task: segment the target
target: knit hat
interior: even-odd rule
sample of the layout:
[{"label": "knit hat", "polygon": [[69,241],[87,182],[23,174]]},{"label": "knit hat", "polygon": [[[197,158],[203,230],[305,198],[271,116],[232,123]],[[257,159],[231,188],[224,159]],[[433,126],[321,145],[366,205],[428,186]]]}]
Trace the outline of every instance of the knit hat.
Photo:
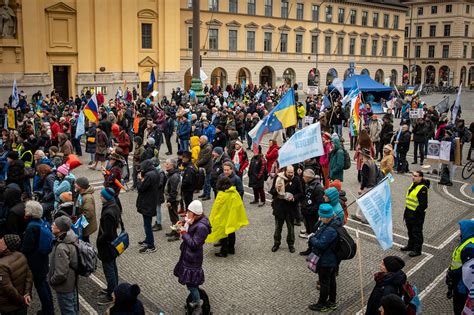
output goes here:
[{"label": "knit hat", "polygon": [[328,187],[324,192],[324,193],[330,200],[330,201],[332,205],[335,201],[339,201],[339,191],[334,187]]},{"label": "knit hat", "polygon": [[311,169],[305,169],[303,173],[303,177],[315,178],[316,176],[313,170]]},{"label": "knit hat", "polygon": [[11,151],[7,154],[7,158],[9,158],[13,160],[17,160],[19,157],[19,155],[17,151]]},{"label": "knit hat", "polygon": [[150,145],[155,145],[155,139],[150,137],[150,138],[147,139],[147,143]]},{"label": "knit hat", "polygon": [[223,154],[224,151],[223,151],[222,147],[215,147],[213,150],[213,152],[219,155]]},{"label": "knit hat", "polygon": [[333,187],[337,189],[339,191],[343,190],[342,189],[342,184],[340,180],[337,179],[335,180],[328,184],[330,185],[327,187]]},{"label": "knit hat", "polygon": [[242,142],[237,140],[235,143],[235,144],[240,146],[241,148],[242,146]]},{"label": "knit hat", "polygon": [[143,139],[139,136],[135,136],[134,139],[135,142],[141,145],[143,143]]},{"label": "knit hat", "polygon": [[197,200],[193,200],[188,206],[188,210],[197,215],[202,215],[203,213],[203,209],[201,201]]},{"label": "knit hat", "polygon": [[28,201],[27,201],[25,205],[25,215],[26,217],[30,217],[36,219],[41,219],[43,214],[43,209],[42,205],[39,202],[32,200]]},{"label": "knit hat", "polygon": [[381,306],[383,307],[385,315],[394,315],[407,314],[407,311],[406,306],[404,302],[398,295],[394,294],[389,294],[387,295],[382,297],[381,301]]},{"label": "knit hat", "polygon": [[115,195],[115,191],[112,188],[108,187],[107,188],[103,188],[101,191],[101,195],[104,199],[108,201],[113,200]]},{"label": "knit hat", "polygon": [[84,189],[87,189],[89,186],[89,182],[88,178],[84,177],[80,177],[76,179],[75,182],[78,186]]},{"label": "knit hat", "polygon": [[192,153],[189,151],[184,151],[182,155],[184,159],[185,158],[190,159],[192,158]]},{"label": "knit hat", "polygon": [[68,164],[64,164],[62,165],[57,168],[57,172],[58,172],[64,175],[65,176],[67,176],[69,174],[70,168]]},{"label": "knit hat", "polygon": [[396,256],[388,256],[383,259],[383,262],[388,272],[396,272],[402,269],[405,265],[405,263],[400,257]]},{"label": "knit hat", "polygon": [[133,305],[136,303],[138,295],[139,295],[141,291],[138,285],[137,284],[121,283],[114,289],[115,303],[115,304],[122,305]]},{"label": "knit hat", "polygon": [[3,239],[7,248],[10,252],[18,251],[20,249],[21,245],[21,240],[19,236],[15,234],[7,234],[5,235],[4,235]]},{"label": "knit hat", "polygon": [[73,198],[72,197],[72,192],[68,191],[66,192],[64,192],[60,194],[59,199],[63,202],[71,202]]},{"label": "knit hat", "polygon": [[319,210],[318,213],[320,218],[330,218],[334,217],[334,212],[333,208],[330,204],[324,203],[319,206]]},{"label": "knit hat", "polygon": [[72,223],[71,219],[68,216],[64,215],[59,217],[54,220],[54,223],[58,229],[62,232],[66,232],[70,230]]}]

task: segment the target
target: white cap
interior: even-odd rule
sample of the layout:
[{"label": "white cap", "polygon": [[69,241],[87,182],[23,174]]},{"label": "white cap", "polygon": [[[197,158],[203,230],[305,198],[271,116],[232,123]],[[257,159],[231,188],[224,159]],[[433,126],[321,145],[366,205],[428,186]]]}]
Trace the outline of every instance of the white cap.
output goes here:
[{"label": "white cap", "polygon": [[203,209],[201,201],[197,200],[193,200],[189,205],[188,207],[188,211],[190,211],[197,215],[202,215],[203,213]]}]

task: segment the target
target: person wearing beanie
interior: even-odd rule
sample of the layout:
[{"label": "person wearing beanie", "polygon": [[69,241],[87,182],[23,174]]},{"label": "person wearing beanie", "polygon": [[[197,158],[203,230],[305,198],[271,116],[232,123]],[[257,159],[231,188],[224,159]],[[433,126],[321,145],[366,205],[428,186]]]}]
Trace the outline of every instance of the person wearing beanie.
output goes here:
[{"label": "person wearing beanie", "polygon": [[215,135],[212,144],[213,148],[219,147],[221,148],[225,148],[227,145],[227,137],[224,131],[224,126],[220,125],[219,124],[216,128]]},{"label": "person wearing beanie", "polygon": [[213,151],[212,152],[212,169],[210,175],[210,185],[214,192],[214,196],[218,195],[217,194],[217,182],[219,177],[223,172],[223,164],[228,161],[231,162],[230,158],[227,153],[225,153],[222,147],[214,147]]},{"label": "person wearing beanie", "polygon": [[337,310],[336,297],[337,299],[336,282],[336,273],[340,262],[336,256],[334,249],[333,243],[337,240],[338,234],[336,229],[342,226],[342,222],[338,215],[334,212],[333,206],[327,203],[322,203],[319,208],[318,212],[320,223],[318,230],[309,238],[308,243],[313,253],[319,256],[317,267],[317,272],[319,277],[320,289],[318,303],[309,305],[309,309],[313,311],[326,312]]},{"label": "person wearing beanie", "polygon": [[380,312],[376,314],[385,315],[406,315],[408,314],[407,309],[407,307],[404,301],[398,295],[394,294],[390,294],[383,296],[381,299],[381,303]]},{"label": "person wearing beanie", "polygon": [[82,240],[86,242],[90,243],[90,237],[97,229],[97,219],[96,214],[94,192],[94,188],[89,185],[89,180],[85,177],[81,177],[75,180],[75,190],[78,196],[75,201],[75,205],[86,219],[88,224],[82,231]]},{"label": "person wearing beanie", "polygon": [[78,294],[77,290],[78,284],[78,278],[76,272],[79,263],[78,258],[78,252],[75,245],[78,240],[77,235],[71,230],[72,220],[67,216],[63,215],[55,219],[52,225],[52,231],[55,237],[56,237],[51,254],[49,255],[50,271],[48,277],[49,283],[56,293],[59,307],[62,314],[79,314],[79,310],[77,298]]},{"label": "person wearing beanie", "polygon": [[340,195],[338,189],[334,187],[328,187],[324,192],[324,201],[331,205],[333,208],[334,213],[341,219],[341,222],[344,222],[344,218],[345,218],[344,214],[344,210],[340,203]]},{"label": "person wearing beanie", "polygon": [[240,141],[236,141],[234,146],[234,150],[232,150],[231,157],[231,159],[234,164],[236,172],[236,175],[240,177],[241,181],[242,180],[245,169],[247,168],[249,164],[248,157],[246,151],[242,148],[242,144]]},{"label": "person wearing beanie", "polygon": [[131,314],[140,315],[145,315],[144,307],[142,303],[138,298],[141,291],[139,286],[137,284],[121,283],[116,288],[113,293],[113,305],[107,310],[106,314],[115,315]]},{"label": "person wearing beanie", "polygon": [[2,287],[8,289],[3,289],[0,294],[0,313],[5,314],[27,314],[27,309],[31,301],[32,288],[33,284],[33,278],[26,258],[19,250],[21,247],[21,240],[19,236],[14,234],[7,234],[0,238],[0,279],[2,279]]},{"label": "person wearing beanie", "polygon": [[100,196],[102,204],[97,241],[98,258],[101,260],[107,286],[105,294],[98,302],[99,305],[107,305],[112,303],[112,294],[118,284],[118,270],[116,262],[116,258],[117,256],[115,248],[110,243],[118,237],[117,230],[121,221],[121,210],[116,203],[115,192],[111,187],[101,189]]},{"label": "person wearing beanie", "polygon": [[407,280],[407,276],[402,270],[406,264],[399,256],[386,256],[381,262],[379,266],[379,272],[374,274],[375,287],[373,289],[369,298],[365,315],[378,315],[382,298],[393,293],[401,300],[403,292],[399,289],[404,285]]},{"label": "person wearing beanie", "polygon": [[198,200],[195,200],[190,203],[186,212],[185,225],[178,224],[177,227],[182,239],[182,244],[180,247],[181,252],[179,260],[174,269],[174,275],[178,278],[178,282],[183,285],[186,285],[192,298],[190,305],[195,310],[196,314],[200,314],[201,308],[203,301],[200,296],[199,290],[199,286],[204,283],[204,271],[202,267],[203,263],[203,246],[207,237],[211,232],[211,226],[208,218],[204,215],[202,203]]}]

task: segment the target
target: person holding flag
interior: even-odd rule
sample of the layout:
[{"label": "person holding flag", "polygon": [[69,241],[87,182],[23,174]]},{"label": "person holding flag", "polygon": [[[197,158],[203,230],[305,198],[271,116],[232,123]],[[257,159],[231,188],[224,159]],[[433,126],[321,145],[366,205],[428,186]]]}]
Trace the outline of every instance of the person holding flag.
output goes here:
[{"label": "person holding flag", "polygon": [[153,67],[150,73],[150,77],[147,89],[149,91],[153,91],[154,85],[154,84],[156,81],[155,75],[154,73],[154,69]]}]

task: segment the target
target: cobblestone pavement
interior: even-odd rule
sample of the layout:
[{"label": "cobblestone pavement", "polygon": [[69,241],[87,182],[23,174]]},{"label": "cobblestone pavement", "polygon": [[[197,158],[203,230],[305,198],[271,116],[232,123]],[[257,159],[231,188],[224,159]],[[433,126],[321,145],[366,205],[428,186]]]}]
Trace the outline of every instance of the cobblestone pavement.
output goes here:
[{"label": "cobblestone pavement", "polygon": [[[366,303],[374,284],[373,273],[377,271],[380,260],[387,255],[398,255],[406,261],[405,271],[409,277],[409,281],[419,289],[426,314],[451,314],[451,303],[445,296],[444,274],[457,241],[457,222],[461,219],[471,219],[474,215],[474,197],[467,182],[456,176],[455,185],[445,190],[436,184],[435,177],[429,176],[432,180],[429,196],[429,206],[424,227],[425,243],[422,256],[410,258],[398,249],[406,244],[406,229],[402,221],[405,195],[411,180],[409,176],[395,175],[395,182],[391,185],[393,205],[394,248],[384,252],[377,243],[369,226],[350,220],[347,226],[354,238],[359,230],[360,262],[358,258],[342,262],[337,280],[338,290],[338,310],[332,314],[357,314],[362,308],[361,298]],[[251,189],[245,187],[244,201],[250,225],[237,232],[236,254],[225,258],[214,257],[216,250],[212,245],[206,245],[204,251],[204,266],[206,281],[202,287],[207,291],[215,314],[309,314],[308,304],[317,302],[316,276],[307,269],[305,259],[297,254],[306,248],[306,240],[297,237],[295,254],[290,254],[284,241],[279,251],[272,253],[274,222],[268,199],[267,206],[261,208],[248,204],[252,199]],[[172,272],[179,256],[179,242],[167,242],[163,231],[154,233],[157,251],[151,254],[138,254],[138,242],[144,238],[142,219],[136,211],[135,203],[137,194],[131,191],[121,193],[120,197],[124,210],[124,221],[132,244],[118,260],[120,280],[139,284],[142,290],[141,298],[150,314],[157,314],[161,310],[168,314],[183,314],[187,290],[178,283]],[[98,291],[105,280],[100,267],[94,276],[80,279],[81,314],[102,314],[105,308],[96,306]],[[82,166],[75,170],[76,176],[87,176],[96,188],[96,203],[99,207],[98,189],[101,185],[101,173]],[[354,200],[358,185],[354,166],[345,173],[344,187],[348,193],[349,202]],[[164,227],[168,230],[170,223],[167,212],[162,210]],[[466,119],[470,122],[474,117],[474,112],[463,108],[463,114],[472,113]],[[205,213],[209,214],[212,202],[204,201]],[[36,298],[31,310],[32,315],[39,307]],[[356,209],[354,205],[349,208],[349,213],[354,213]],[[429,95],[434,103],[436,95]],[[286,232],[284,228],[283,241]]]}]

